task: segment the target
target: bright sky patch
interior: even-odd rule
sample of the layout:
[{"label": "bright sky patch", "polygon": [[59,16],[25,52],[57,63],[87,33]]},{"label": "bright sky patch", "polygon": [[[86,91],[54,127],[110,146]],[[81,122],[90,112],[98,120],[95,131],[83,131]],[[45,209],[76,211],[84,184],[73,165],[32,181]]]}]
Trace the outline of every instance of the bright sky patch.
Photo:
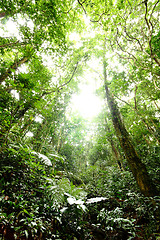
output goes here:
[{"label": "bright sky patch", "polygon": [[92,88],[88,85],[84,85],[81,87],[81,91],[79,95],[74,95],[72,98],[72,110],[75,111],[79,112],[82,117],[87,119],[91,119],[97,115],[98,115],[102,108],[102,102],[99,97],[95,95],[95,94],[92,90]]}]

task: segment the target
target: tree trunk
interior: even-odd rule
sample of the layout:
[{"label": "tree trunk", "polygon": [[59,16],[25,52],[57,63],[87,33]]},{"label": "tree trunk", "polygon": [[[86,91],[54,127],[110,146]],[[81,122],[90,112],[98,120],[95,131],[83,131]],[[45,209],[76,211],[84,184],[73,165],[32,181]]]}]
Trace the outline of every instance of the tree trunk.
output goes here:
[{"label": "tree trunk", "polygon": [[111,143],[112,151],[115,157],[118,168],[122,171],[124,170],[122,162],[120,158],[120,155],[115,146],[113,141],[109,142]]},{"label": "tree trunk", "polygon": [[[118,168],[122,171],[124,170],[123,165],[122,159],[119,151],[117,147],[116,149],[116,145],[114,141],[113,140],[112,136],[110,135],[108,136],[107,137],[107,138],[110,143],[112,149],[112,153],[115,158]],[[105,126],[106,130],[110,133],[111,131],[107,123],[107,120],[105,120],[106,124]]]},{"label": "tree trunk", "polygon": [[108,86],[107,81],[106,66],[106,62],[104,58],[104,78],[107,101],[111,114],[114,127],[117,137],[124,152],[130,168],[137,183],[139,187],[141,192],[146,196],[153,196],[158,195],[157,190],[149,176],[146,168],[139,157],[135,149],[129,134],[126,129],[122,119],[117,105],[114,99],[111,95]]}]

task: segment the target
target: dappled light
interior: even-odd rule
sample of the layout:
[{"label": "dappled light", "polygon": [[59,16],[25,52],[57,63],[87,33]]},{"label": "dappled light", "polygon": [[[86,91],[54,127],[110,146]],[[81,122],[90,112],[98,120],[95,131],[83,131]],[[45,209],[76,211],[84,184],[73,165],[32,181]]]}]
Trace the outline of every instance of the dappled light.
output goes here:
[{"label": "dappled light", "polygon": [[160,6],[159,1],[134,1],[108,0],[104,1],[58,0],[29,0],[25,1],[13,0],[0,2],[0,191],[0,239],[5,240],[143,240],[158,240],[160,236],[160,163],[159,159],[160,153],[160,96],[159,92],[160,60]]}]

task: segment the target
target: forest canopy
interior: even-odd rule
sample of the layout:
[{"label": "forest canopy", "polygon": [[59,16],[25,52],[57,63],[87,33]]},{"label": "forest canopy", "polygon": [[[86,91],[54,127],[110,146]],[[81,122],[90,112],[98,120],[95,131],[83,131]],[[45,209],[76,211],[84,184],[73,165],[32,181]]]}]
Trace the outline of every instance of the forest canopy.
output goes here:
[{"label": "forest canopy", "polygon": [[[1,191],[0,200],[0,237],[5,240],[26,239],[32,240],[41,239],[93,240],[110,239],[160,239],[160,201],[159,197],[160,189],[160,124],[159,120],[160,114],[160,9],[159,0],[130,1],[126,0],[64,0],[1,0],[0,5],[0,187]],[[80,99],[83,110],[88,106],[87,113],[97,109],[97,115],[88,119],[81,115],[74,107],[78,106],[76,99],[85,88],[85,94]]]}]

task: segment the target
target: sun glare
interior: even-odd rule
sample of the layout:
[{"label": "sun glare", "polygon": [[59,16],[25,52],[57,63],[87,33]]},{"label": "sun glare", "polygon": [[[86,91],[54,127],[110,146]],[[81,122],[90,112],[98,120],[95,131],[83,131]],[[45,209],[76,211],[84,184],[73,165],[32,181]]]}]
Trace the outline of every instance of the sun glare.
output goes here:
[{"label": "sun glare", "polygon": [[97,115],[101,111],[103,102],[101,100],[98,96],[96,96],[89,85],[85,85],[81,86],[81,91],[79,95],[74,95],[71,102],[72,111],[80,112],[78,113],[84,118],[90,120]]}]

